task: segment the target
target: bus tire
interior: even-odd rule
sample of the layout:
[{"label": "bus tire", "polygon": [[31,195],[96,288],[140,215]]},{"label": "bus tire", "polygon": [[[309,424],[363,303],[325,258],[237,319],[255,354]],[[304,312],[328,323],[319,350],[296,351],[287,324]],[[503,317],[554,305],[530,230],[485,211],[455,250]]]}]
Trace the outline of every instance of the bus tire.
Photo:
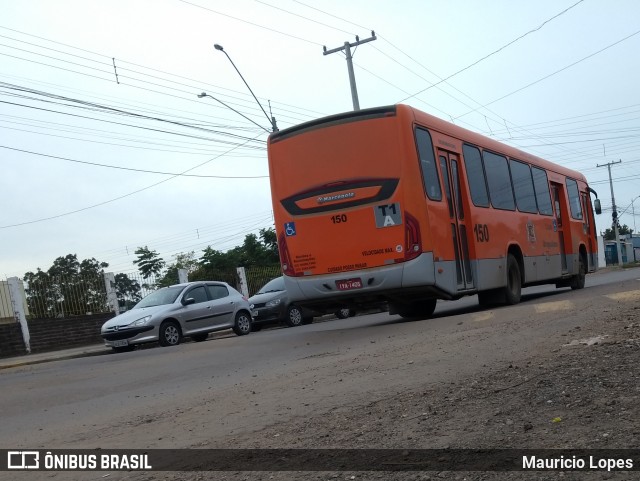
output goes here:
[{"label": "bus tire", "polygon": [[507,259],[507,284],[504,289],[504,294],[506,305],[513,305],[519,303],[521,298],[522,279],[519,266],[517,260],[512,254],[508,254]]},{"label": "bus tire", "polygon": [[584,257],[580,254],[579,263],[578,274],[572,278],[570,286],[572,290],[583,289],[585,285],[586,271],[586,266],[584,261]]}]

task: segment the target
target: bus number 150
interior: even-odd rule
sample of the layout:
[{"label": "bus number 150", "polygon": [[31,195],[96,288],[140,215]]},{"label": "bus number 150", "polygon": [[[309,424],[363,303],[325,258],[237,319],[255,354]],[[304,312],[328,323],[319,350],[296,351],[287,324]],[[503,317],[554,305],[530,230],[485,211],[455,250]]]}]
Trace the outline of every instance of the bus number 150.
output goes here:
[{"label": "bus number 150", "polygon": [[340,215],[336,215],[331,217],[332,222],[335,224],[343,223],[347,222],[347,216],[346,214],[342,214]]},{"label": "bus number 150", "polygon": [[485,224],[478,224],[474,225],[474,232],[476,237],[476,241],[479,242],[489,242],[489,233],[488,226]]}]

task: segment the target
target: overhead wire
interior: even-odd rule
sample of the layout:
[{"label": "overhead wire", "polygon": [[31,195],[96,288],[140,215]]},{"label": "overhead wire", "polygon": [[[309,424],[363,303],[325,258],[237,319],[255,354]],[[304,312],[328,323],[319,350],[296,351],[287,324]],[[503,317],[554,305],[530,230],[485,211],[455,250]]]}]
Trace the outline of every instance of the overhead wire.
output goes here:
[{"label": "overhead wire", "polygon": [[15,148],[3,145],[0,145],[0,148],[38,156],[62,160],[69,162],[105,168],[153,174],[168,175],[175,177],[213,178],[220,179],[255,179],[268,178],[268,175],[252,176],[233,176],[211,175],[204,175],[180,173],[166,172],[134,168],[112,165],[80,160],[40,153],[22,149]]},{"label": "overhead wire", "polygon": [[179,174],[173,175],[172,176],[155,183],[120,196],[101,202],[75,210],[38,219],[0,226],[0,229],[5,229],[42,222],[63,217],[81,212],[98,207],[123,199],[165,183],[179,176],[183,175],[204,165],[214,160],[239,147],[240,146],[234,146],[226,152],[183,171]]}]

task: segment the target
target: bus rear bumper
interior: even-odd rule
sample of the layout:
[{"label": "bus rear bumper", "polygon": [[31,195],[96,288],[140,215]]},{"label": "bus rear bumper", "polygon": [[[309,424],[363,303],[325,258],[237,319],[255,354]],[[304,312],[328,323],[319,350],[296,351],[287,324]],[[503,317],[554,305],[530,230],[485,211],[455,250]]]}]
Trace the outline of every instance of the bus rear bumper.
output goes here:
[{"label": "bus rear bumper", "polygon": [[[384,302],[390,302],[432,297],[447,297],[436,285],[433,256],[431,252],[421,254],[418,258],[401,264],[397,264],[371,269],[366,269],[323,275],[303,277],[294,277],[284,276],[285,286],[290,299],[298,305],[312,307],[316,310],[330,312],[337,307],[352,306],[370,306]],[[338,283],[348,280],[359,280],[361,287],[345,290],[339,290]]]}]

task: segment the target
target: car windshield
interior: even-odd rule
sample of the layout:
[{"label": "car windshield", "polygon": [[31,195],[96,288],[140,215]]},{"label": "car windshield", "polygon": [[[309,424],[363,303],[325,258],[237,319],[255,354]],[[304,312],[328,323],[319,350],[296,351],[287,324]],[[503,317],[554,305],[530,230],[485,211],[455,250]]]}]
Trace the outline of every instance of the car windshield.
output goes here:
[{"label": "car windshield", "polygon": [[162,288],[150,294],[140,301],[134,308],[140,308],[171,304],[175,301],[184,288],[184,286],[170,286],[172,287]]},{"label": "car windshield", "polygon": [[270,281],[259,290],[256,294],[262,294],[272,292],[279,292],[285,290],[284,281],[283,277],[279,277]]}]

